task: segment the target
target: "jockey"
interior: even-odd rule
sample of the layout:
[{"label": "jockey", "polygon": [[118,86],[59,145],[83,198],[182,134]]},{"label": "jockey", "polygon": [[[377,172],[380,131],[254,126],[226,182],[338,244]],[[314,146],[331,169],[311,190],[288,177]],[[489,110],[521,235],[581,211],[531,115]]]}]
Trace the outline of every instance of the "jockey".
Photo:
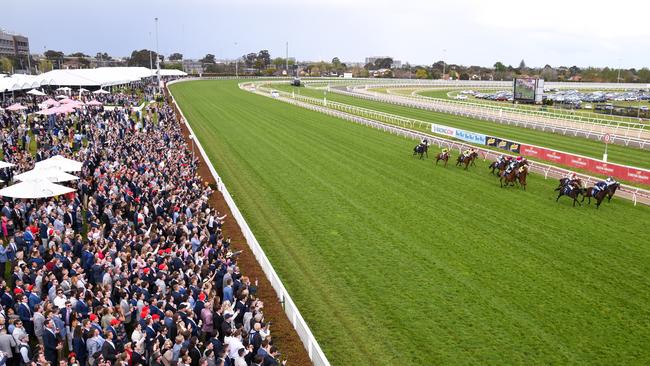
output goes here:
[{"label": "jockey", "polygon": [[616,182],[610,175],[605,181],[607,187],[608,187],[616,183]]},{"label": "jockey", "polygon": [[448,155],[449,149],[445,147],[445,149],[444,147],[441,151],[442,153],[442,156],[444,156]]},{"label": "jockey", "polygon": [[424,146],[428,146],[429,143],[427,138],[423,138],[421,141],[421,144]]},{"label": "jockey", "polygon": [[509,163],[507,168],[505,172],[506,174],[510,174],[515,167],[517,166],[518,162],[515,160],[511,160]]}]

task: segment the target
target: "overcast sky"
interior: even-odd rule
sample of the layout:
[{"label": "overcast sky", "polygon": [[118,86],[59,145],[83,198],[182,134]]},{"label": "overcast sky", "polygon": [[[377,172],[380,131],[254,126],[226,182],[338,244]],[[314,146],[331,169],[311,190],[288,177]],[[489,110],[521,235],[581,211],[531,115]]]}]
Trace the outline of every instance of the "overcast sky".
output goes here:
[{"label": "overcast sky", "polygon": [[42,53],[45,48],[71,53],[78,51],[93,55],[100,51],[117,56],[128,56],[134,49],[155,48],[154,16],[159,18],[159,48],[162,55],[180,51],[186,58],[199,58],[210,52],[221,58],[233,58],[247,52],[268,49],[272,56],[285,56],[285,42],[289,41],[289,55],[301,60],[330,60],[336,56],[345,61],[363,61],[366,56],[386,55],[415,64],[430,64],[442,58],[450,63],[487,66],[499,61],[517,66],[522,58],[528,66],[558,65],[646,67],[650,60],[650,27],[647,20],[650,13],[650,2],[625,0],[612,1],[554,0],[462,0],[442,3],[420,0],[187,0],[22,0],[4,2],[0,15],[0,27],[29,36],[32,53]]}]

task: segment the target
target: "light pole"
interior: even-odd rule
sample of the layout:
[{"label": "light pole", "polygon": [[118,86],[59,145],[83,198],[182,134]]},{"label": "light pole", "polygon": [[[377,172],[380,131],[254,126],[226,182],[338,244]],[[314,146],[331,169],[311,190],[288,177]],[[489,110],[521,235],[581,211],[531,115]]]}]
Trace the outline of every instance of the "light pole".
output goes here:
[{"label": "light pole", "polygon": [[[238,64],[239,58],[237,55],[235,62],[236,60],[236,78],[238,78]],[[234,42],[235,50],[236,53],[238,48],[237,49],[238,42]]]},{"label": "light pole", "polygon": [[617,79],[617,83],[620,83],[621,77],[620,78],[621,68],[621,58],[618,58],[619,63]]},{"label": "light pole", "polygon": [[155,22],[156,40],[156,48],[157,58],[156,62],[157,70],[157,76],[158,88],[160,88],[160,56],[159,52],[158,33],[158,18],[156,17],[154,18]]},{"label": "light pole", "polygon": [[[150,48],[150,69],[153,70],[153,63],[152,52],[153,52]],[[150,31],[149,34],[150,42],[152,42],[152,35]]]}]

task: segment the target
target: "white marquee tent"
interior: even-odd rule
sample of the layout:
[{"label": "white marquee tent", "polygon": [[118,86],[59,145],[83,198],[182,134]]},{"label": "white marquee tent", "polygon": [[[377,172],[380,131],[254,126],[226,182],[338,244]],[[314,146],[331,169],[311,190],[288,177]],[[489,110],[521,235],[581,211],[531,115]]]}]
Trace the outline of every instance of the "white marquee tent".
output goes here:
[{"label": "white marquee tent", "polygon": [[[45,86],[99,87],[103,87],[126,84],[132,82],[138,81],[144,78],[156,76],[156,70],[152,70],[145,67],[104,67],[92,69],[69,69],[53,70],[36,76],[30,75],[20,75],[18,74],[7,77],[0,77],[0,92],[9,92],[19,90],[29,89]],[[179,70],[161,69],[159,74],[163,77],[168,76],[186,76],[187,74]]]}]

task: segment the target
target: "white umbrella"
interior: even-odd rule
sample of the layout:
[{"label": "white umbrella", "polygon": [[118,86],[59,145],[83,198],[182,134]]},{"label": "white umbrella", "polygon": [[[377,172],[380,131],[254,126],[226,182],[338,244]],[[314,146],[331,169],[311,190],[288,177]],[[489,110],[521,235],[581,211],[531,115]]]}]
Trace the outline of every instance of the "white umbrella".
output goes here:
[{"label": "white umbrella", "polygon": [[90,91],[84,88],[80,88],[79,91],[80,93],[85,92],[87,92]]},{"label": "white umbrella", "polygon": [[35,168],[53,167],[51,166],[57,167],[66,172],[72,172],[81,171],[82,167],[82,163],[77,161],[66,158],[60,155],[55,156],[50,158],[36,163]]},{"label": "white umbrella", "polygon": [[55,90],[60,91],[69,91],[72,89],[68,87],[60,87]]},{"label": "white umbrella", "polygon": [[0,169],[7,168],[15,166],[15,164],[10,163],[2,161],[0,161]]},{"label": "white umbrella", "polygon": [[37,180],[31,180],[12,185],[0,190],[0,196],[7,197],[29,199],[52,197],[74,192],[75,189],[52,183],[44,179]]},{"label": "white umbrella", "polygon": [[19,174],[14,177],[16,180],[25,181],[41,179],[45,179],[49,181],[54,183],[70,181],[79,179],[78,177],[71,174],[65,172],[59,168],[54,166],[47,167],[37,167],[29,171]]},{"label": "white umbrella", "polygon": [[27,94],[30,94],[36,96],[45,96],[46,94],[36,89],[32,89],[28,91]]},{"label": "white umbrella", "polygon": [[101,89],[101,88],[93,92],[93,94],[108,94],[111,92]]}]

